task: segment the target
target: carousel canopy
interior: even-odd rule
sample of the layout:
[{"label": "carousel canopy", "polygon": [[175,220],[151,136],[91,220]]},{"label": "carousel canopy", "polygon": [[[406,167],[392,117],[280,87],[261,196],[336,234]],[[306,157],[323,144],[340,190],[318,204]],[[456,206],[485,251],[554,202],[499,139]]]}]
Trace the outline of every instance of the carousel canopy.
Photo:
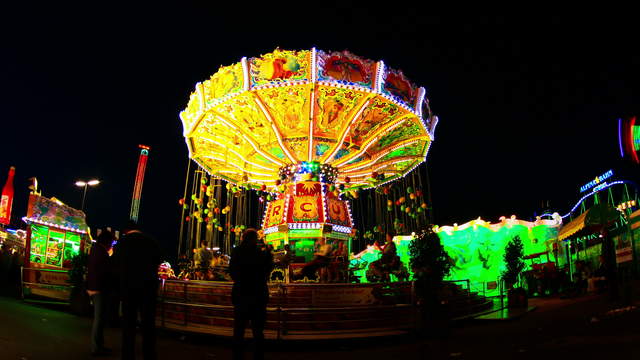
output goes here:
[{"label": "carousel canopy", "polygon": [[[256,58],[244,58],[238,63],[221,68],[209,79],[196,85],[186,108],[180,113],[190,157],[211,174],[236,184],[245,184],[251,187],[273,186],[284,170],[294,166],[329,166],[337,171],[337,182],[349,177],[352,185],[358,187],[372,187],[402,177],[426,159],[438,118],[432,115],[423,88],[415,86],[399,71],[387,68],[383,62],[364,59],[347,52],[325,52],[317,49],[294,51],[277,49],[273,52]],[[371,173],[381,174],[384,181],[370,182]]]}]

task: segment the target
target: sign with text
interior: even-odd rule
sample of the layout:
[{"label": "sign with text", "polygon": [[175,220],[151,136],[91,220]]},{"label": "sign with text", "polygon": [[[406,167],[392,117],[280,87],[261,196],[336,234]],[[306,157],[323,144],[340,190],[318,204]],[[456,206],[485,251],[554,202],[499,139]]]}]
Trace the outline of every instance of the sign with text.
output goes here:
[{"label": "sign with text", "polygon": [[596,177],[595,179],[584,185],[580,188],[580,192],[584,192],[599,185],[600,183],[614,175],[613,174],[613,170],[610,170],[605,173],[601,175]]},{"label": "sign with text", "polygon": [[321,201],[319,196],[298,196],[290,198],[290,222],[323,222],[322,215]]},{"label": "sign with text", "polygon": [[264,228],[267,228],[281,224],[284,220],[284,199],[279,199],[281,200],[276,200],[269,203],[267,214],[265,219],[265,223]]}]

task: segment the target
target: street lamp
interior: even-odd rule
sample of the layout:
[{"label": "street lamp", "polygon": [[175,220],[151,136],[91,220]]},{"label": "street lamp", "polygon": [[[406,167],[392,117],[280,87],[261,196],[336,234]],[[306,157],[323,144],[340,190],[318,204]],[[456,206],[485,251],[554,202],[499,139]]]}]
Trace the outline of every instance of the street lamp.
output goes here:
[{"label": "street lamp", "polygon": [[96,179],[91,180],[86,182],[81,180],[76,181],[75,184],[76,186],[84,188],[83,193],[82,201],[81,210],[84,211],[84,207],[86,194],[88,186],[94,186],[99,185],[100,181]]}]

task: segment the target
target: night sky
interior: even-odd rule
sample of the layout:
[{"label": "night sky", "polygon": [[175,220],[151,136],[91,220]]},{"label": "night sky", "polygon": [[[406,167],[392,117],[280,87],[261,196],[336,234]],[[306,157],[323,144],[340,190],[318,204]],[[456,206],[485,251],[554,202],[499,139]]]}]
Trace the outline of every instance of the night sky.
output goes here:
[{"label": "night sky", "polygon": [[186,8],[19,9],[3,11],[2,39],[0,46],[0,101],[2,132],[0,166],[0,180],[3,184],[9,165],[17,166],[14,219],[25,216],[28,178],[36,175],[45,196],[54,196],[79,208],[82,194],[74,184],[77,179],[99,178],[103,184],[88,191],[86,206],[90,227],[121,226],[128,217],[140,143],[151,146],[140,215],[143,226],[161,240],[170,253],[175,251],[180,212],[177,201],[181,196],[188,155],[178,114],[185,107],[196,82],[206,80],[220,66],[238,62],[242,56],[258,56],[277,48],[343,50],[401,69],[411,80],[427,89],[433,111],[441,118],[427,162],[431,181],[435,224],[463,223],[479,216],[494,223],[502,215],[531,219],[545,199],[557,212],[566,213],[578,199],[578,187],[611,168],[627,171],[626,179],[637,180],[637,170],[621,162],[617,141],[617,118],[638,114],[640,52],[633,23],[618,17],[606,22],[594,17],[580,19],[541,17],[537,19],[423,16],[416,8],[370,14],[344,5],[294,17],[248,6],[236,11],[194,6]]}]

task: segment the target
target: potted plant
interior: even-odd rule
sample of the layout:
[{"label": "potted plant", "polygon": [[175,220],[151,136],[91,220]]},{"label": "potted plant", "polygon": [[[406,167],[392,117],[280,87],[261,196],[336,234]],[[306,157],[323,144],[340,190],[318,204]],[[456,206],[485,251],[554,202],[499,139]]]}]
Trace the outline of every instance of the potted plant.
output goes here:
[{"label": "potted plant", "polygon": [[88,261],[88,253],[80,253],[71,259],[71,268],[69,271],[69,280],[68,280],[72,287],[70,298],[70,308],[73,313],[84,316],[90,314],[91,312],[90,298],[86,291],[86,280]]},{"label": "potted plant", "polygon": [[446,320],[447,314],[440,299],[439,295],[442,289],[443,279],[449,275],[452,264],[437,234],[430,229],[423,232],[412,240],[409,246],[410,262],[410,267],[414,274],[413,277],[415,289],[416,301],[419,309],[422,315],[423,326],[433,329],[441,328],[427,323],[438,321]]},{"label": "potted plant", "polygon": [[528,305],[527,295],[525,289],[520,286],[515,286],[520,284],[520,275],[525,266],[523,259],[524,255],[523,248],[523,244],[519,236],[516,236],[506,244],[504,256],[505,269],[502,274],[507,290],[508,308],[527,307]]}]

